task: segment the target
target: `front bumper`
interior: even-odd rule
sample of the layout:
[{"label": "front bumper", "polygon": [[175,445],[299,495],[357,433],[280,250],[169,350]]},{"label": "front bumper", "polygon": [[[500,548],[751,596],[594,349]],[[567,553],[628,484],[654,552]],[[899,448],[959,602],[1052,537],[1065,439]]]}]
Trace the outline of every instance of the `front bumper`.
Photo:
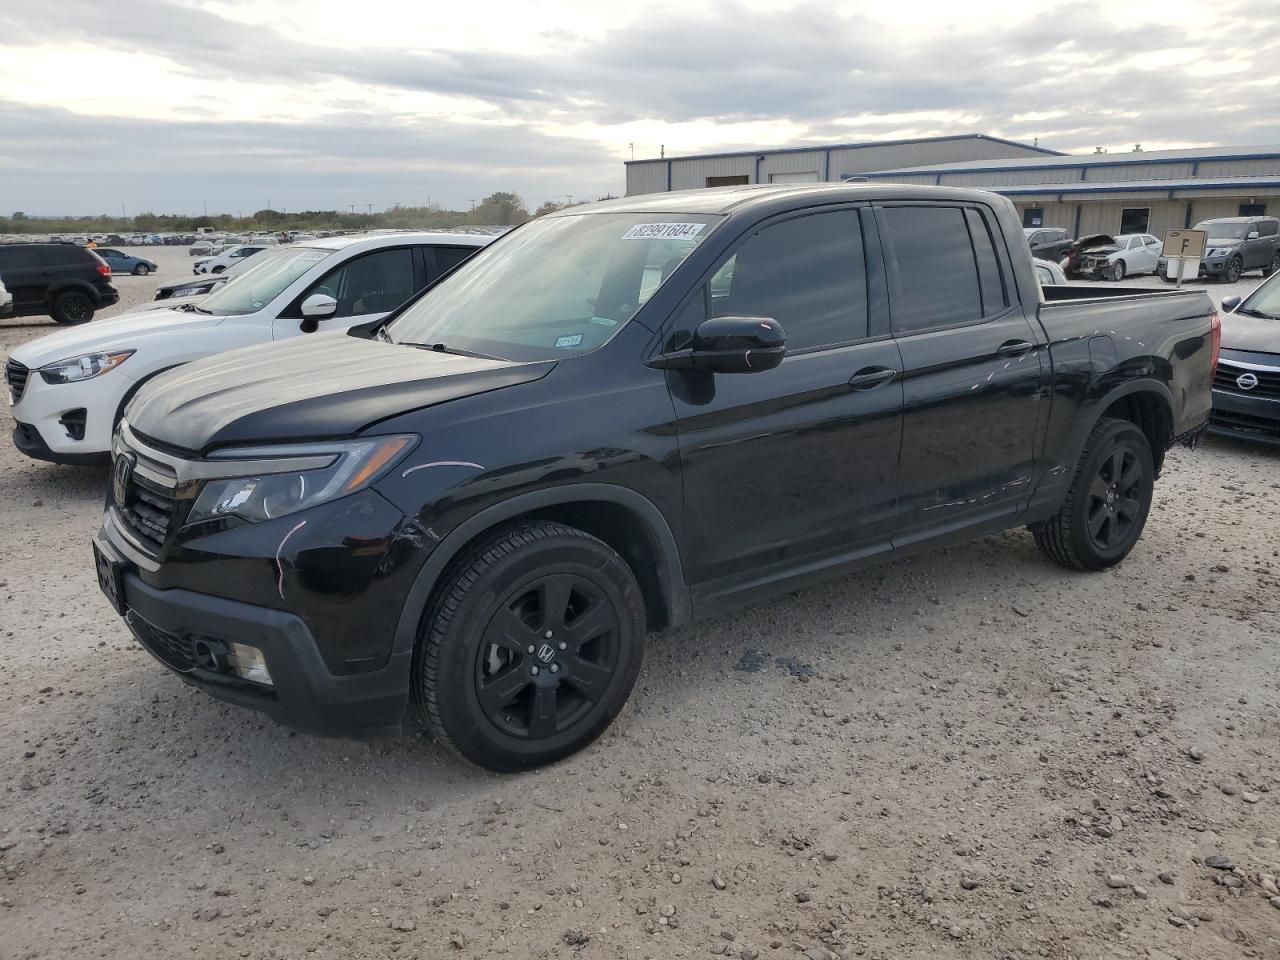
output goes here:
[{"label": "front bumper", "polygon": [[1248,396],[1234,392],[1214,389],[1212,394],[1213,404],[1209,430],[1213,434],[1251,440],[1269,444],[1280,445],[1280,400],[1261,396]]},{"label": "front bumper", "polygon": [[76,383],[47,384],[35,369],[29,372],[25,388],[20,399],[12,405],[10,412],[16,424],[13,434],[14,443],[21,452],[36,459],[69,464],[105,463],[109,459],[111,439],[116,412],[136,381],[125,373],[123,366],[98,377]]},{"label": "front bumper", "polygon": [[[399,733],[407,700],[412,650],[393,655],[381,670],[339,677],[329,672],[310,631],[301,618],[291,613],[182,589],[160,589],[145,583],[135,571],[122,575],[127,626],[139,643],[169,670],[218,699],[263,712],[282,724],[314,735],[368,737]],[[272,680],[271,686],[240,679],[200,659],[197,644],[237,642],[257,647],[262,653]],[[103,531],[97,535],[98,548],[118,557]]]}]

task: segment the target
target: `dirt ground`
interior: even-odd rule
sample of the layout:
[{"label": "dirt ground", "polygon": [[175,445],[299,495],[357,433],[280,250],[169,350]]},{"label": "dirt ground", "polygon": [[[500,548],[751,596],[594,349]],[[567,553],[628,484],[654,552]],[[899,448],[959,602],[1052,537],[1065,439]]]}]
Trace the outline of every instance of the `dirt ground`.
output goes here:
[{"label": "dirt ground", "polygon": [[[0,833],[0,958],[138,957],[581,958],[1177,958],[1280,957],[1280,909],[1268,900],[1280,855],[1280,451],[1215,440],[1170,456],[1145,536],[1127,562],[1105,574],[1071,575],[1043,561],[1023,530],[898,563],[651,640],[632,704],[594,747],[545,771],[498,777],[464,766],[418,735],[371,744],[309,738],[188,689],[134,643],[98,593],[88,541],[98,521],[106,471],[31,463],[0,442]],[[52,326],[0,320],[0,354]],[[158,249],[165,279],[190,272],[184,249]],[[123,278],[126,305],[150,298],[156,278]]]}]

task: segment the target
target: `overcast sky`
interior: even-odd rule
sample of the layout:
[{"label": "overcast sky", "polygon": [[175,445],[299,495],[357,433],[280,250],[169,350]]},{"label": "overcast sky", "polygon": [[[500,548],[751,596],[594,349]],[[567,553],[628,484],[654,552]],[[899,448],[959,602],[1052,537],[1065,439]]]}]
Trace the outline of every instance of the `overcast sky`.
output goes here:
[{"label": "overcast sky", "polygon": [[0,210],[44,214],[143,212],[250,212],[268,205],[288,209],[438,204],[457,208],[496,190],[515,190],[529,203],[621,193],[631,142],[637,158],[715,150],[981,132],[1072,152],[1112,149],[1280,143],[1280,3],[1252,0],[1067,3],[924,0],[901,4],[645,2],[555,0],[455,3],[394,0],[0,0]]}]

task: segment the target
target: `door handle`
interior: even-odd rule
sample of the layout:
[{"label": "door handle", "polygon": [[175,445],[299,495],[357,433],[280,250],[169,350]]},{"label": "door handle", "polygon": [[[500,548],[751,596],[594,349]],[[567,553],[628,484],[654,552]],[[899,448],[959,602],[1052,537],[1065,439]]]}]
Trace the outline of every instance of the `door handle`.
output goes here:
[{"label": "door handle", "polygon": [[880,367],[872,367],[861,370],[850,378],[849,385],[852,389],[862,391],[869,390],[891,382],[897,375],[897,371],[893,369]]},{"label": "door handle", "polygon": [[1020,357],[1026,354],[1034,348],[1034,344],[1024,340],[1011,340],[1005,342],[998,348],[997,352],[1000,356],[1008,358],[1015,358]]}]

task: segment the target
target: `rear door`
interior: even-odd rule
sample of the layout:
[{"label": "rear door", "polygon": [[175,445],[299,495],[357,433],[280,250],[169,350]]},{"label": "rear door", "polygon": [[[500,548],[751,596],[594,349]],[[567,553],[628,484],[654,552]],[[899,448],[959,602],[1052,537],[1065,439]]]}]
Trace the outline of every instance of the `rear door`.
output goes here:
[{"label": "rear door", "polygon": [[430,245],[423,248],[426,259],[427,275],[427,284],[432,282],[475,254],[482,247],[443,245]]},{"label": "rear door", "polygon": [[282,339],[303,333],[301,303],[314,294],[325,294],[337,300],[337,309],[333,315],[318,322],[319,331],[335,331],[376,319],[386,314],[407,300],[424,285],[423,268],[414,246],[384,248],[355,256],[328,272],[305,289],[274,322],[273,338]]},{"label": "rear door", "polygon": [[902,398],[898,352],[889,334],[883,265],[864,232],[874,235],[874,218],[853,206],[788,214],[754,229],[710,272],[678,315],[668,346],[686,344],[702,319],[717,316],[764,316],[780,321],[787,336],[787,356],[776,369],[746,374],[714,374],[696,370],[668,370],[668,382],[676,412],[685,499],[686,551],[690,581],[708,602],[788,575],[805,563],[823,564],[845,555],[887,550],[896,510],[894,483],[900,443]]},{"label": "rear door", "polygon": [[35,247],[20,245],[0,245],[0,276],[14,299],[15,310],[43,305],[48,284],[49,272]]},{"label": "rear door", "polygon": [[1036,451],[1037,422],[1048,373],[1042,365],[1041,337],[1021,307],[1006,246],[992,211],[979,205],[885,204],[878,212],[889,275],[894,332],[903,362],[904,416],[898,492],[902,524],[893,542],[898,545],[1016,513],[1028,494]]}]

